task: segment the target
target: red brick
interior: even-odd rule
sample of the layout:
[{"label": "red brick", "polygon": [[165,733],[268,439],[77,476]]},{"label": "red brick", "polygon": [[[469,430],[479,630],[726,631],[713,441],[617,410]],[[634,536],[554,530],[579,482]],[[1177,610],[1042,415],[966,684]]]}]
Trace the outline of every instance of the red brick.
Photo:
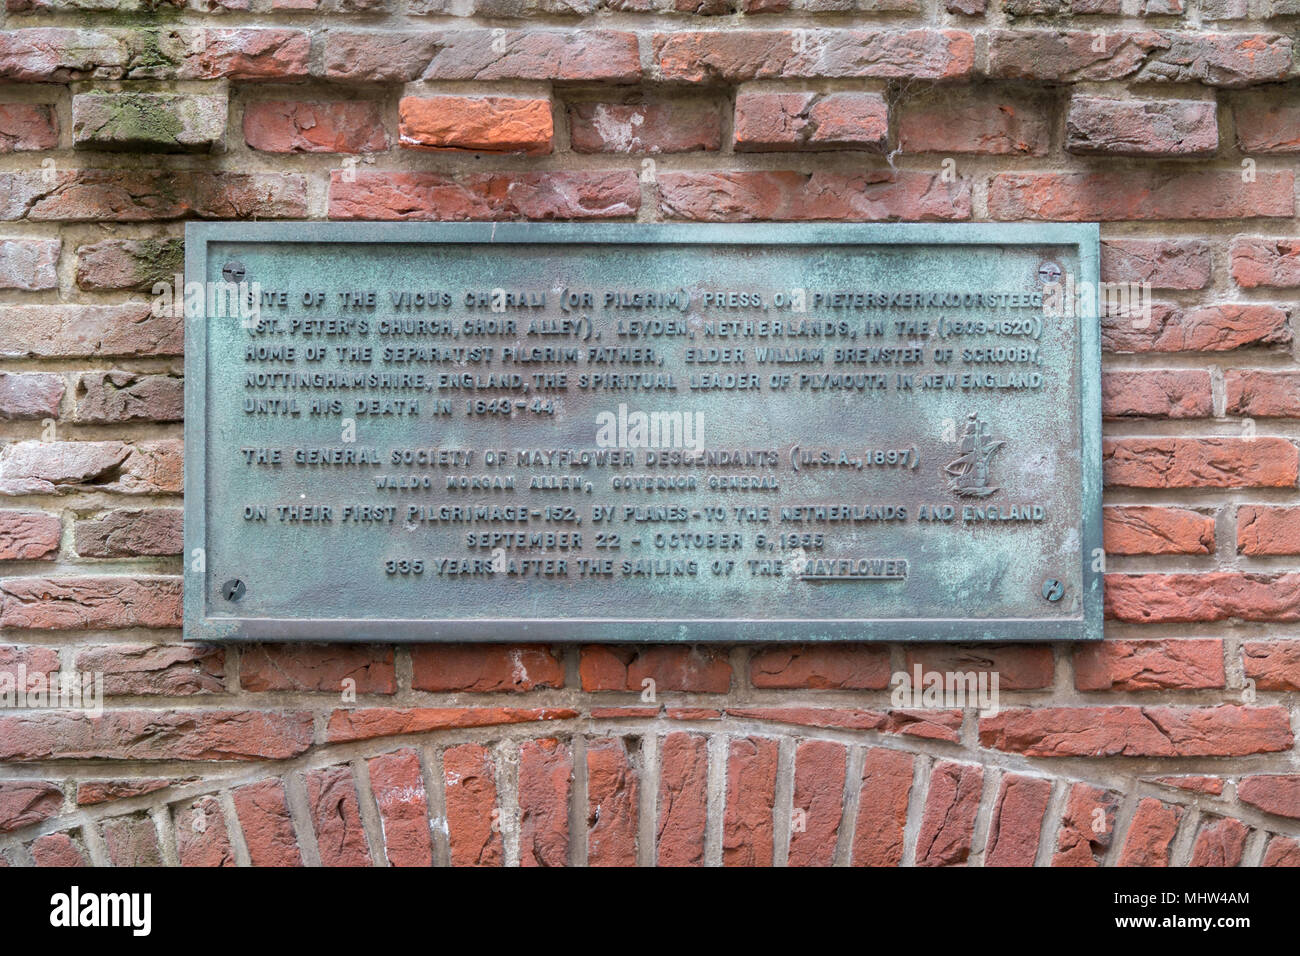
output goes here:
[{"label": "red brick", "polygon": [[1215,521],[1214,516],[1183,508],[1156,506],[1129,505],[1125,506],[1106,506],[1103,510],[1103,530],[1106,553],[1116,555],[1211,554],[1215,549]]},{"label": "red brick", "polygon": [[29,673],[38,672],[46,673],[59,670],[59,656],[57,651],[51,648],[28,645],[0,645],[0,667],[11,672],[20,666],[25,667]]},{"label": "red brick", "polygon": [[1286,837],[1275,836],[1269,841],[1262,865],[1270,867],[1300,867],[1300,842]]},{"label": "red brick", "polygon": [[[1267,237],[1240,237],[1233,240],[1230,247],[1230,265],[1233,280],[1242,288],[1300,288],[1300,239],[1282,239]],[[1300,111],[1296,119],[1300,123]]]},{"label": "red brick", "polygon": [[174,282],[176,274],[183,272],[183,240],[172,238],[153,238],[140,240],[110,239],[77,247],[76,283],[79,288],[86,290],[131,290],[151,293],[154,284]]},{"label": "red brick", "polygon": [[1264,555],[1291,555],[1300,554],[1300,508],[1257,505],[1247,505],[1237,508],[1237,549],[1239,553],[1255,556]]},{"label": "red brick", "polygon": [[57,170],[50,183],[41,177],[44,171],[0,173],[0,220],[60,221],[71,222],[171,220],[192,217],[219,219],[300,219],[308,217],[306,178],[299,174],[139,169],[84,169]]},{"label": "red brick", "polygon": [[1156,778],[1156,782],[1163,785],[1192,792],[1218,796],[1223,793],[1223,780],[1217,777],[1197,776],[1183,776],[1181,777],[1166,777]]},{"label": "red brick", "polygon": [[723,825],[723,866],[772,866],[774,862],[774,812],[778,767],[778,742],[772,739],[757,737],[746,737],[730,741],[727,764],[726,797]]},{"label": "red brick", "polygon": [[339,694],[346,689],[361,694],[393,694],[397,690],[393,648],[380,646],[344,644],[318,645],[294,644],[258,644],[244,647],[240,659],[240,684],[245,691],[319,691]]},{"label": "red brick", "polygon": [[1225,438],[1170,438],[1122,438],[1106,440],[1103,444],[1103,480],[1108,487],[1156,488],[1206,488],[1295,487],[1300,456],[1295,445],[1285,438],[1263,437],[1251,439]]},{"label": "red brick", "polygon": [[952,79],[968,76],[974,68],[974,37],[965,31],[916,29],[904,31],[857,30],[805,30],[801,45],[792,31],[730,29],[721,31],[657,33],[652,38],[653,54],[662,80],[698,83],[729,83],[754,79],[844,77]]},{"label": "red brick", "polygon": [[77,653],[75,666],[78,671],[104,674],[104,694],[109,695],[143,695],[186,696],[221,692],[225,690],[224,669],[224,650],[217,646],[197,644],[112,644],[84,649]]},{"label": "red brick", "polygon": [[880,150],[885,147],[888,134],[888,110],[884,97],[873,93],[843,92],[820,94],[809,92],[767,92],[741,89],[736,98],[733,134],[737,151],[779,151],[808,148],[851,148]]},{"label": "red brick", "polygon": [[303,775],[321,862],[325,866],[370,866],[372,863],[360,815],[358,799],[351,769],[347,766],[335,766],[307,772]]},{"label": "red brick", "polygon": [[140,814],[107,821],[102,828],[102,837],[112,865],[118,867],[161,866],[162,860],[155,824],[148,816]]},{"label": "red brick", "polygon": [[1255,681],[1259,690],[1290,691],[1300,690],[1300,641],[1281,640],[1248,642],[1243,645],[1245,676]]},{"label": "red brick", "polygon": [[153,778],[155,779],[105,780],[97,780],[78,782],[76,792],[76,805],[81,806],[94,805],[151,793],[168,788],[179,781],[169,778]]},{"label": "red brick", "polygon": [[1232,572],[1209,572],[1204,574],[1192,573],[1107,575],[1105,586],[1105,607],[1108,618],[1133,623],[1199,623],[1237,618],[1248,621],[1300,621],[1300,574],[1244,574]]},{"label": "red brick", "polygon": [[563,665],[552,649],[533,645],[421,645],[411,649],[413,689],[437,692],[524,692],[539,688],[558,688],[564,685]]},{"label": "red brick", "polygon": [[1221,688],[1225,686],[1225,672],[1221,639],[1141,640],[1112,639],[1074,647],[1075,687],[1083,691],[1140,691],[1144,690]]},{"label": "red brick", "polygon": [[982,791],[983,768],[977,765],[966,765],[949,761],[940,761],[933,767],[922,822],[916,845],[916,866],[943,866],[963,864],[969,856]]},{"label": "red brick", "polygon": [[77,521],[75,525],[75,546],[77,553],[83,557],[124,557],[173,555],[183,553],[183,513],[181,509],[157,508],[153,509],[120,509],[104,513],[96,518]]},{"label": "red brick", "polygon": [[1300,417],[1300,374],[1292,372],[1244,369],[1231,369],[1224,372],[1227,414],[1255,417]]},{"label": "red brick", "polygon": [[6,103],[0,105],[0,154],[22,151],[56,149],[58,145],[59,131],[58,121],[53,106],[46,104]]},{"label": "red brick", "polygon": [[274,153],[360,153],[381,152],[388,148],[388,139],[383,123],[382,103],[368,101],[347,101],[306,102],[287,100],[250,101],[244,108],[242,129],[245,142],[254,149]]},{"label": "red brick", "polygon": [[312,741],[312,719],[310,713],[224,710],[110,710],[100,717],[89,717],[80,712],[52,710],[23,716],[0,716],[0,760],[25,761],[55,759],[90,760],[265,760],[286,759],[306,752]]},{"label": "red brick", "polygon": [[1111,419],[1138,417],[1182,419],[1211,417],[1213,408],[1209,371],[1199,370],[1172,370],[1144,369],[1129,371],[1109,371],[1102,374],[1102,408],[1104,417]]},{"label": "red brick", "polygon": [[488,29],[456,29],[437,34],[438,49],[423,71],[421,78],[428,80],[542,80],[631,82],[640,79],[641,68],[636,35],[630,32],[599,30],[507,30],[502,33]]},{"label": "red brick", "polygon": [[0,452],[0,493],[19,494],[49,494],[80,490],[91,490],[129,494],[152,494],[179,493],[182,489],[182,444],[179,440],[163,439],[129,444],[116,441],[94,442],[25,441],[12,443]]},{"label": "red brick", "polygon": [[852,851],[853,866],[899,866],[904,852],[904,833],[913,778],[913,755],[881,748],[871,748],[865,753]]},{"label": "red brick", "polygon": [[915,669],[919,666],[923,672],[997,674],[999,691],[1043,688],[1052,686],[1054,678],[1054,662],[1051,648],[1046,646],[981,644],[973,645],[927,644],[907,646],[905,658],[905,667],[910,680],[914,680]]},{"label": "red brick", "polygon": [[0,781],[0,834],[13,832],[58,815],[62,809],[64,798],[62,790],[52,783],[41,781],[15,781]]},{"label": "red brick", "polygon": [[1198,82],[1214,86],[1231,87],[1286,79],[1291,69],[1292,39],[1276,34],[1203,34],[1159,31],[1118,32],[1101,34],[1090,31],[1034,30],[993,30],[988,39],[989,75],[1000,78],[1073,82],[1127,79],[1136,82]]},{"label": "red brick", "polygon": [[83,846],[66,833],[56,833],[39,837],[27,847],[37,867],[87,867],[91,865]]},{"label": "red brick", "polygon": [[[0,239],[0,289],[12,289],[26,291],[54,289],[58,287],[57,268],[62,246],[61,240],[28,238],[20,240]],[[0,119],[1,123],[6,104],[0,104]],[[3,142],[3,132],[0,130],[0,147]]]},{"label": "red brick", "polygon": [[428,803],[418,756],[415,750],[407,749],[369,759],[368,764],[371,787],[379,813],[387,861],[393,866],[426,867],[433,865],[433,848],[430,828]]},{"label": "red brick", "polygon": [[1219,352],[1249,347],[1262,347],[1289,344],[1293,338],[1285,311],[1275,306],[1260,304],[1226,304],[1183,311],[1158,303],[1151,306],[1150,315],[1107,315],[1102,318],[1102,347],[1110,352],[1127,353],[1204,351]]},{"label": "red brick", "polygon": [[1239,821],[1231,819],[1222,819],[1203,828],[1197,837],[1189,866],[1197,867],[1234,867],[1240,864],[1249,830]]},{"label": "red brick", "polygon": [[568,106],[571,148],[576,153],[675,153],[695,151],[718,151],[721,146],[721,120],[719,108],[714,102],[665,100],[629,104],[594,102],[575,103]]},{"label": "red brick", "polygon": [[1101,244],[1101,279],[1107,282],[1147,282],[1155,289],[1202,289],[1209,283],[1211,274],[1211,256],[1208,242],[1196,239],[1104,239]]},{"label": "red brick", "polygon": [[1285,707],[1245,707],[1222,705],[1202,708],[1112,706],[1108,707],[1046,707],[1038,709],[1011,709],[980,720],[980,743],[985,747],[1037,757],[1105,757],[1238,756],[1287,750],[1294,741]]},{"label": "red brick", "polygon": [[798,645],[766,647],[756,651],[749,663],[749,679],[753,687],[764,689],[814,689],[879,690],[889,686],[891,671],[889,649],[878,645],[840,645]]},{"label": "red brick", "polygon": [[1052,867],[1100,867],[1113,839],[1115,818],[1121,794],[1080,783],[1072,785],[1058,834],[1056,850],[1051,862]]},{"label": "red brick", "polygon": [[1287,86],[1275,90],[1262,90],[1243,93],[1234,98],[1233,109],[1239,151],[1245,153],[1300,153],[1300,106]]},{"label": "red brick", "polygon": [[203,51],[188,58],[185,66],[178,74],[178,78],[253,80],[294,79],[307,77],[311,38],[304,31],[277,29],[213,29],[204,27],[201,32],[204,43]]},{"label": "red brick", "polygon": [[443,754],[443,764],[448,835],[451,865],[456,866],[500,866],[503,862],[503,855],[494,765],[490,752],[478,744],[469,743],[446,749]]},{"label": "red brick", "polygon": [[554,136],[550,99],[536,98],[449,96],[403,97],[399,103],[399,136],[402,147],[438,150],[460,150],[483,152],[546,154],[552,152]]},{"label": "red brick", "polygon": [[1152,156],[1212,156],[1219,147],[1215,100],[1124,100],[1075,94],[1070,100],[1066,129],[1066,150],[1073,154],[1147,157]]},{"label": "red brick", "polygon": [[1164,804],[1153,798],[1146,798],[1140,801],[1132,819],[1118,865],[1126,867],[1165,867],[1169,865],[1169,850],[1183,812],[1180,807]]},{"label": "red brick", "polygon": [[42,512],[0,510],[0,560],[52,560],[59,550],[61,533],[61,523],[58,516]]},{"label": "red brick", "polygon": [[1002,779],[999,794],[994,808],[983,865],[993,867],[1034,866],[1043,822],[1051,792],[1051,783],[1046,780],[1008,773]]},{"label": "red brick", "polygon": [[457,728],[491,726],[538,721],[567,719],[577,716],[577,711],[560,708],[538,708],[534,709],[491,707],[467,708],[376,708],[342,709],[332,711],[327,721],[326,736],[328,742],[345,742]]},{"label": "red brick", "polygon": [[71,420],[86,424],[113,424],[131,422],[170,422],[183,420],[183,380],[179,375],[138,373],[120,370],[80,373],[75,388],[76,406]]},{"label": "red brick", "polygon": [[1050,143],[1047,97],[1040,93],[1007,89],[967,88],[945,88],[901,103],[898,126],[899,146],[903,153],[924,153],[1041,156],[1046,154]]},{"label": "red brick", "polygon": [[283,785],[279,779],[271,779],[237,788],[232,795],[241,830],[253,866],[302,866],[302,861],[288,809]]},{"label": "red brick", "polygon": [[37,420],[57,417],[66,387],[63,378],[59,375],[47,373],[16,373],[0,372],[0,420]]},{"label": "red brick", "polygon": [[617,737],[589,741],[587,748],[587,863],[591,866],[635,866],[637,858],[639,780],[637,771],[631,764],[624,741]]},{"label": "red brick", "polygon": [[706,737],[685,733],[673,733],[663,738],[660,756],[660,779],[658,796],[657,861],[659,866],[703,866],[707,802],[708,754]]},{"label": "red brick", "polygon": [[211,796],[205,796],[178,810],[175,817],[175,828],[179,861],[183,867],[232,867],[237,865],[221,807],[217,799]]},{"label": "red brick", "polygon": [[44,579],[40,578],[9,578],[0,583],[0,626],[52,630],[102,629],[140,627],[180,627],[180,578],[131,578],[123,576]]},{"label": "red brick", "polygon": [[173,356],[182,354],[183,338],[183,320],[176,315],[152,315],[149,303],[129,303],[118,305],[56,305],[6,306],[6,323],[0,330],[0,354],[7,358],[30,357],[55,358],[92,357],[96,358]]},{"label": "red brick", "polygon": [[642,691],[650,688],[644,682],[653,681],[653,692],[680,691],[703,693],[726,693],[731,687],[731,668],[725,648],[707,647],[654,646],[643,648],[592,645],[581,648],[580,673],[583,691]]},{"label": "red brick", "polygon": [[518,793],[520,816],[520,865],[524,867],[542,866],[554,867],[567,865],[569,848],[569,825],[568,810],[573,772],[572,754],[569,746],[553,737],[522,743],[519,752]]},{"label": "red brick", "polygon": [[884,711],[853,708],[805,707],[741,708],[727,707],[727,714],[742,719],[759,720],[813,727],[858,730],[872,730],[957,742],[963,715],[960,710],[898,710]]},{"label": "red brick", "polygon": [[796,749],[793,807],[795,818],[792,822],[789,849],[789,866],[828,866],[833,865],[840,822],[843,811],[843,798],[847,767],[847,750],[844,745],[828,741],[803,741]]},{"label": "red brick", "polygon": [[939,172],[876,170],[858,174],[816,171],[676,172],[659,174],[659,212],[668,219],[727,222],[824,220],[886,221],[897,220],[946,221],[970,219],[971,213],[970,181],[963,179],[947,182]]},{"label": "red brick", "polygon": [[1254,181],[1246,184],[1236,171],[1176,171],[1138,169],[1121,171],[1025,173],[999,172],[991,178],[988,200],[989,216],[998,221],[1033,220],[1050,221],[1203,220],[1271,217],[1292,218],[1295,214],[1295,174],[1293,170],[1260,171]]},{"label": "red brick", "polygon": [[1243,778],[1238,784],[1237,795],[1241,801],[1268,813],[1293,819],[1300,819],[1300,774],[1281,774],[1277,775],[1256,775]]},{"label": "red brick", "polygon": [[599,219],[633,217],[640,205],[640,185],[634,170],[604,171],[487,173],[466,174],[454,177],[431,172],[376,172],[354,171],[350,183],[341,171],[331,172],[329,218],[343,220],[461,220],[484,221],[520,219]]}]

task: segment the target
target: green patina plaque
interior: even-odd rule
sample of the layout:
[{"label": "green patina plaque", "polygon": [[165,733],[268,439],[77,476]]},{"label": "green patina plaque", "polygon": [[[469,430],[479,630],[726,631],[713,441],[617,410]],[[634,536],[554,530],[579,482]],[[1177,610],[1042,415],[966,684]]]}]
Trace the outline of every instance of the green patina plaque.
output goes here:
[{"label": "green patina plaque", "polygon": [[1101,638],[1100,346],[1095,297],[1074,292],[1098,287],[1098,231],[1096,225],[651,225],[191,223],[186,236],[186,636],[190,639],[567,641],[1071,640]]}]

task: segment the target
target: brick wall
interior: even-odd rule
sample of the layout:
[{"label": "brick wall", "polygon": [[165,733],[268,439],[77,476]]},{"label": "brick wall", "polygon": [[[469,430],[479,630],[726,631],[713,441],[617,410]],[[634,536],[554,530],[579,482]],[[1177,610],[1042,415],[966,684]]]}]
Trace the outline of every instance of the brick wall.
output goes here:
[{"label": "brick wall", "polygon": [[[221,0],[184,5],[150,1],[8,0],[0,52],[0,669],[102,671],[109,702],[100,719],[54,710],[0,710],[0,864],[455,864],[1300,865],[1300,573],[1299,376],[1293,356],[1300,263],[1295,174],[1300,138],[1297,0]],[[1103,319],[1108,639],[1100,646],[577,647],[191,646],[180,643],[182,324],[149,314],[149,287],[178,270],[184,219],[454,219],[1102,221],[1104,280],[1150,282],[1158,299],[1150,323]],[[934,670],[997,670],[1003,713],[892,708],[889,674],[919,664]]]}]

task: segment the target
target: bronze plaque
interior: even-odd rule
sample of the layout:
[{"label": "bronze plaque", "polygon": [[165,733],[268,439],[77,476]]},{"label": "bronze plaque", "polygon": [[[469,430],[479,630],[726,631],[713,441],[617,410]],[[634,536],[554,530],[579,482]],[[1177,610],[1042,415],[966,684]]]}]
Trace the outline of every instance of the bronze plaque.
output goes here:
[{"label": "bronze plaque", "polygon": [[186,227],[186,637],[196,639],[409,641],[1054,640],[1101,637],[1099,329],[1092,297],[1073,294],[1098,284],[1097,226],[865,225],[274,224],[214,223]]}]

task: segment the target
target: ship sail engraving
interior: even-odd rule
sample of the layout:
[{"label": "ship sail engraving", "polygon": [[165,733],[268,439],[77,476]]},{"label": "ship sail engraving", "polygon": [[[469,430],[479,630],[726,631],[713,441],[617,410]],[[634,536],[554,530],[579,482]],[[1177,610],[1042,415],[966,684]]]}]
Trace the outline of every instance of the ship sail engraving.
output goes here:
[{"label": "ship sail engraving", "polygon": [[973,412],[968,414],[966,424],[960,439],[960,455],[942,469],[949,475],[949,488],[957,495],[963,497],[985,497],[996,492],[998,487],[989,485],[990,462],[994,454],[1006,443],[1002,440],[994,440],[990,437],[987,424]]}]

